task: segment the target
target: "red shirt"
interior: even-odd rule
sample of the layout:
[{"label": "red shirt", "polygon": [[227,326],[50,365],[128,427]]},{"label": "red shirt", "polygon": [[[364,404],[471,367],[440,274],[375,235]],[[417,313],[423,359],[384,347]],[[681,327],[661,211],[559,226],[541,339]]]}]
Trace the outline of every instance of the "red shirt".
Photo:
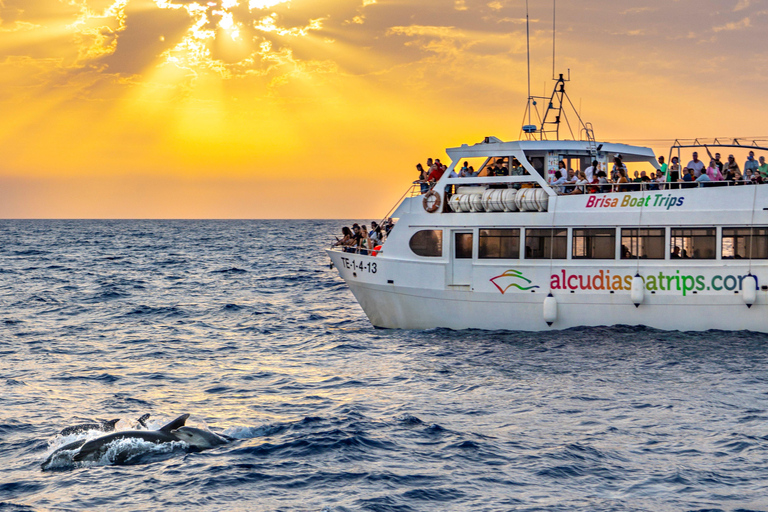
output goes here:
[{"label": "red shirt", "polygon": [[445,169],[445,168],[437,166],[435,168],[430,171],[427,177],[428,182],[429,181],[438,181],[444,173]]}]

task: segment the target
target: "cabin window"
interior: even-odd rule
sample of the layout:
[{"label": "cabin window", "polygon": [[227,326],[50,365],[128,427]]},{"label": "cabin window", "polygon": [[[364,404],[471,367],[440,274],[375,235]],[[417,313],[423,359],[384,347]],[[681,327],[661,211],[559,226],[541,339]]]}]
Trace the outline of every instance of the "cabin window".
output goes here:
[{"label": "cabin window", "polygon": [[573,229],[573,240],[572,257],[575,259],[615,259],[615,242],[616,236],[615,229],[604,228],[600,229]]},{"label": "cabin window", "polygon": [[715,259],[716,255],[716,232],[715,228],[673,228],[671,232],[670,255],[672,259],[682,258],[701,259]]},{"label": "cabin window", "polygon": [[527,229],[525,236],[525,259],[567,259],[567,229]]},{"label": "cabin window", "polygon": [[479,259],[519,259],[520,255],[520,229],[480,229],[479,234]]},{"label": "cabin window", "polygon": [[722,258],[727,259],[768,259],[768,228],[762,227],[763,228],[722,228]]},{"label": "cabin window", "polygon": [[415,233],[411,238],[409,242],[409,247],[416,255],[426,257],[442,257],[442,242],[443,234],[442,230],[422,230]]},{"label": "cabin window", "polygon": [[644,259],[665,259],[665,228],[652,228],[650,229],[621,229],[621,259],[628,259],[639,258]]},{"label": "cabin window", "polygon": [[473,237],[472,233],[455,233],[455,247],[454,251],[456,259],[472,259],[473,251]]}]

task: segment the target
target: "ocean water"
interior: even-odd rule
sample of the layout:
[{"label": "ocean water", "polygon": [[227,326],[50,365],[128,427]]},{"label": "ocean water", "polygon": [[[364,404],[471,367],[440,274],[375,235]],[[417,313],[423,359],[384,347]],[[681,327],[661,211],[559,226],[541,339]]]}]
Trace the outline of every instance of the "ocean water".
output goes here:
[{"label": "ocean water", "polygon": [[[768,510],[768,336],[747,332],[666,333],[639,327],[585,328],[539,334],[514,332],[392,331],[373,329],[322,251],[345,224],[340,221],[0,221],[0,504],[0,511],[66,510],[431,511],[725,511]],[[83,435],[57,436],[61,428],[95,418],[120,418],[119,429],[127,428],[146,412],[154,429],[186,412],[189,424],[233,437],[233,442],[197,453],[169,445],[142,445],[132,464],[114,464],[108,456],[86,464],[63,459],[44,471],[40,466],[55,449]]]}]

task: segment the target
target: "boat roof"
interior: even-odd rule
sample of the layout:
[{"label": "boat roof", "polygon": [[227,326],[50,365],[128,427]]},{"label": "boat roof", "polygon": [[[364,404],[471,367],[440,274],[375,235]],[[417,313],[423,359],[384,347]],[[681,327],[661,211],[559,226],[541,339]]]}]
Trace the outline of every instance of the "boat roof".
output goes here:
[{"label": "boat roof", "polygon": [[463,144],[459,147],[449,148],[446,151],[453,161],[459,158],[497,156],[502,156],[507,154],[539,152],[581,153],[588,154],[599,152],[609,154],[620,154],[624,162],[655,160],[655,154],[652,149],[646,147],[606,142],[565,140],[546,140],[502,141],[494,137],[487,137],[485,141],[471,145]]}]

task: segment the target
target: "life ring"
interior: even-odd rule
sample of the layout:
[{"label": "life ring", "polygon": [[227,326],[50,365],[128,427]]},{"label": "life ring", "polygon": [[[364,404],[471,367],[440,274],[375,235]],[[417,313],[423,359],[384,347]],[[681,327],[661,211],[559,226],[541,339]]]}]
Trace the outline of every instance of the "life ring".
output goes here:
[{"label": "life ring", "polygon": [[380,251],[382,246],[380,245],[376,245],[371,253],[371,256],[377,256],[378,252]]},{"label": "life ring", "polygon": [[433,213],[439,209],[441,205],[441,197],[438,193],[433,190],[429,190],[424,196],[423,201],[423,206],[426,212]]}]

